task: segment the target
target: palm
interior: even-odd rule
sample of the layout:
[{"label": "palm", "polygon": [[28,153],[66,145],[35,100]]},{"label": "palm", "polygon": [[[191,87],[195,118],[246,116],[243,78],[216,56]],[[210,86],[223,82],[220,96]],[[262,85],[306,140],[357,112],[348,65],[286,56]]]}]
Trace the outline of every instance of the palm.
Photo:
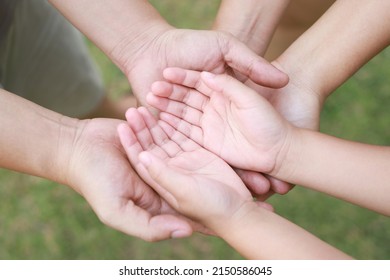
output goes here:
[{"label": "palm", "polygon": [[118,120],[104,119],[93,119],[83,124],[83,129],[76,142],[69,170],[72,180],[70,184],[83,195],[103,222],[115,228],[128,234],[140,237],[147,240],[156,240],[170,238],[169,226],[161,225],[178,222],[179,218],[172,216],[173,210],[148,186],[141,180],[131,167],[117,135],[116,127],[122,122]]},{"label": "palm", "polygon": [[[153,93],[148,96],[148,102],[153,106],[162,111],[159,117],[198,143],[219,156],[235,167],[250,170],[257,170],[263,172],[269,172],[272,168],[277,153],[285,138],[284,130],[286,123],[275,111],[270,103],[266,101],[255,92],[242,84],[225,75],[227,79],[223,89],[212,88],[201,79],[199,72],[173,69],[171,78],[167,72],[168,78],[180,84],[173,85],[165,82],[156,83],[152,88]],[[262,157],[258,157],[260,153]]]},{"label": "palm", "polygon": [[319,95],[303,86],[305,83],[301,81],[290,80],[290,82],[287,86],[280,89],[273,89],[260,86],[248,80],[246,84],[267,99],[279,113],[291,123],[298,127],[317,130],[319,129],[320,113],[323,102],[320,100]]},{"label": "palm", "polygon": [[[170,170],[177,175],[170,178],[170,184],[176,184],[185,188],[189,188],[188,198],[192,201],[187,209],[182,209],[172,196],[165,196],[168,201],[177,209],[179,208],[186,213],[197,213],[196,218],[200,219],[215,209],[228,209],[228,205],[215,205],[215,197],[222,197],[226,194],[234,198],[238,193],[240,198],[242,198],[250,200],[251,196],[238,176],[228,164],[214,154],[206,150],[164,122],[157,123],[150,113],[143,108],[131,110],[127,117],[129,123],[129,127],[123,126],[120,132],[121,141],[125,148],[132,164],[137,170],[142,178],[152,186],[159,194],[165,194],[164,188],[155,182],[139,160],[140,153],[147,151],[152,154],[164,163]],[[220,201],[220,203],[229,203],[229,200]],[[200,201],[203,205],[198,205]],[[205,209],[204,214],[201,209]]]},{"label": "palm", "polygon": [[[267,154],[279,140],[280,134],[273,122],[266,120],[269,116],[268,112],[273,113],[262,102],[249,102],[250,106],[243,108],[238,106],[227,97],[217,93],[212,95],[205,106],[199,123],[203,137],[200,141],[203,146],[221,157],[234,166],[245,169],[253,170],[253,165],[249,164],[258,161],[258,154]],[[257,140],[262,138],[262,142]]]}]

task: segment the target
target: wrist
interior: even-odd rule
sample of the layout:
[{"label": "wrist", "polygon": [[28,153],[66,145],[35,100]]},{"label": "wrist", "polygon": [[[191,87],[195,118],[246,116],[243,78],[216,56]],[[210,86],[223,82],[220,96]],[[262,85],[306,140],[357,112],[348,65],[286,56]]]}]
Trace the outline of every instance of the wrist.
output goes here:
[{"label": "wrist", "polygon": [[138,31],[127,36],[123,36],[123,38],[116,43],[109,55],[114,62],[125,74],[128,78],[130,72],[132,68],[136,63],[136,62],[164,33],[175,28],[170,25],[163,20],[156,19],[156,20],[151,21],[144,24],[140,24],[140,27]]},{"label": "wrist", "polygon": [[268,174],[277,179],[292,183],[295,183],[294,178],[294,174],[295,172],[304,148],[303,141],[304,133],[305,129],[303,129],[290,125],[285,139],[276,159],[275,168]]},{"label": "wrist", "polygon": [[272,62],[273,65],[285,73],[289,76],[289,84],[286,86],[291,86],[297,88],[300,92],[304,92],[304,93],[316,98],[321,107],[330,93],[321,87],[322,82],[319,76],[320,73],[315,72],[312,67],[311,62],[304,57],[292,57],[288,54],[284,53]]},{"label": "wrist", "polygon": [[[221,4],[219,11],[213,26],[213,29],[230,33],[244,43],[255,52],[260,55],[264,55],[271,40],[273,34],[283,13],[291,0],[256,1],[258,0],[246,0],[243,4],[243,1],[229,0],[224,0]],[[240,14],[236,12],[240,10]]]},{"label": "wrist", "polygon": [[220,237],[229,242],[229,238],[233,239],[237,232],[238,236],[239,236],[238,230],[245,230],[246,226],[248,222],[247,216],[254,212],[258,211],[258,207],[253,200],[249,200],[243,202],[236,210],[227,212],[225,213],[224,217],[220,217],[208,220],[203,224],[212,230]]},{"label": "wrist", "polygon": [[53,159],[52,169],[50,173],[48,173],[48,179],[65,185],[72,186],[72,179],[69,170],[70,165],[72,156],[75,150],[75,144],[79,135],[82,130],[84,121],[64,116],[59,116],[56,122],[57,130],[56,139],[56,150]]}]

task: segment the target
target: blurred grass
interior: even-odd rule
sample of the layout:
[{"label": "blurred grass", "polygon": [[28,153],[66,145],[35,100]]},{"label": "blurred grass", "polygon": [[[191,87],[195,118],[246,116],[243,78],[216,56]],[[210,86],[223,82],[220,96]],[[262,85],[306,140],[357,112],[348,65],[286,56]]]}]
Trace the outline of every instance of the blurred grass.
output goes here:
[{"label": "blurred grass", "polygon": [[[86,202],[69,188],[41,179],[0,169],[0,259],[237,259],[242,258],[220,239],[196,234],[190,238],[164,241],[159,243],[149,243],[117,232],[101,224]],[[390,259],[390,220],[386,217],[358,207],[297,186],[293,191],[284,196],[275,196],[271,200],[277,212],[335,246],[359,259]],[[390,50],[387,49],[375,58],[330,97],[323,111],[321,127],[323,132],[347,139],[381,145],[390,145],[389,119],[390,115],[390,84],[388,78],[390,74]],[[194,5],[192,1],[162,0],[153,0],[153,4],[171,24],[184,28],[208,28],[212,23],[219,1],[198,1]],[[129,86],[124,76],[96,47],[91,46],[91,51],[101,69],[109,94],[116,96],[129,91]]]}]

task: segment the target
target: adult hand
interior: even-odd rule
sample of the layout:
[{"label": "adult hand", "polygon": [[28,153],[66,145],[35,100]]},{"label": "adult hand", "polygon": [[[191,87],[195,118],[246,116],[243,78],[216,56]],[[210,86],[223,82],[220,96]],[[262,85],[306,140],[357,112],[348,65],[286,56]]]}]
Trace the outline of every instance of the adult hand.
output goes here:
[{"label": "adult hand", "polygon": [[155,241],[175,237],[182,237],[191,235],[192,231],[191,222],[176,213],[166,202],[141,180],[131,166],[117,135],[117,127],[122,121],[110,119],[94,119],[80,122],[78,132],[73,142],[67,171],[66,183],[71,186],[87,200],[103,223],[127,234],[139,237],[148,241]]},{"label": "adult hand", "polygon": [[132,86],[134,92],[138,98],[141,104],[146,106],[145,97],[150,90],[152,83],[163,78],[162,73],[165,68],[170,67],[178,67],[187,69],[212,72],[217,74],[224,73],[232,73],[233,70],[244,78],[248,78],[260,85],[275,88],[279,88],[285,86],[288,81],[288,77],[264,59],[258,56],[235,38],[227,33],[212,31],[201,31],[177,29],[166,29],[163,31],[159,29],[159,32],[154,36],[154,40],[150,40],[134,51],[134,47],[129,46],[129,51],[124,50],[119,60]]},{"label": "adult hand", "polygon": [[[306,80],[293,75],[291,75],[289,83],[285,87],[278,89],[274,89],[257,85],[248,79],[245,84],[253,89],[268,100],[281,115],[292,124],[298,127],[315,130],[319,130],[320,115],[325,99],[325,97],[310,87],[310,83]],[[283,67],[274,62],[279,68]]]},{"label": "adult hand", "polygon": [[[136,109],[131,107],[126,114],[128,125],[122,124],[118,129],[121,142],[125,149],[132,165],[145,182],[151,186],[177,210],[184,214],[197,220],[214,229],[212,221],[223,224],[241,207],[244,202],[253,203],[252,196],[238,176],[229,165],[215,154],[205,149],[160,119],[158,123],[151,113],[143,106]],[[157,163],[151,171],[145,164],[145,156]],[[260,207],[265,205],[261,202]]]}]

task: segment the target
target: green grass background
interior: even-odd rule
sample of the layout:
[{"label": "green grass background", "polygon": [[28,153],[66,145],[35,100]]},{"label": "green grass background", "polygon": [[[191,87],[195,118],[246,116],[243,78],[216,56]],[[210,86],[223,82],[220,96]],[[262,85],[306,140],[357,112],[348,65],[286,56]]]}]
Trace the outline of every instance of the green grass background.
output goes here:
[{"label": "green grass background", "polygon": [[[0,169],[0,259],[238,259],[242,257],[220,239],[196,234],[189,238],[178,240],[169,240],[156,243],[148,243],[138,239],[124,235],[101,224],[84,199],[68,188],[45,180]],[[270,200],[277,212],[333,245],[359,259],[390,259],[390,219],[381,215],[297,186],[293,191],[283,196],[275,196]],[[380,145],[390,145],[389,119],[390,115],[390,52],[388,48],[370,62],[330,97],[323,111],[321,126],[322,131],[343,138]],[[172,25],[185,28],[209,28],[220,1],[197,1],[153,0],[153,4]],[[129,88],[127,81],[120,71],[95,47],[91,45],[91,51],[100,66],[110,95],[117,96],[127,92]],[[259,242],[254,235],[253,242]]]}]

